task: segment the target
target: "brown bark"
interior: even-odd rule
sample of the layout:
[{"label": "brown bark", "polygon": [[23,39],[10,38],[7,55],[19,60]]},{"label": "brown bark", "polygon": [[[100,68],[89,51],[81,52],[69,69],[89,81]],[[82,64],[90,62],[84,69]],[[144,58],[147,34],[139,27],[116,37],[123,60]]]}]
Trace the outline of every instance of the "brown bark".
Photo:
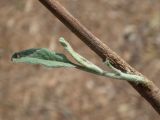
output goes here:
[{"label": "brown bark", "polygon": [[124,72],[131,72],[134,74],[143,76],[145,78],[146,82],[137,84],[138,83],[133,82],[129,82],[139,93],[142,96],[151,104],[156,111],[160,114],[160,90],[152,81],[148,79],[140,73],[133,68],[128,64],[120,57],[114,52],[106,45],[103,43],[88,30],[76,19],[58,2],[55,0],[39,0],[43,5],[47,7],[50,11],[51,12],[65,25],[75,34],[89,47],[98,55],[102,58],[103,62],[104,61],[107,59],[109,59],[110,60],[112,65],[118,69],[119,69]]}]

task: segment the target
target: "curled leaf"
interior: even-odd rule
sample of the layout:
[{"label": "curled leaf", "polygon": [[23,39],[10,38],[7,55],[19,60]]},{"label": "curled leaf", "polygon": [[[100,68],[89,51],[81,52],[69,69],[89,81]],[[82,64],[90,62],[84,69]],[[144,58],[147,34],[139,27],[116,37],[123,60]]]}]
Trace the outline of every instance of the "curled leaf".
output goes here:
[{"label": "curled leaf", "polygon": [[21,62],[33,64],[37,64],[44,65],[48,67],[52,67],[56,68],[61,67],[76,67],[76,65],[68,60],[66,56],[60,53],[59,53],[52,51],[47,50],[49,49],[43,48],[34,48],[32,49],[28,49],[23,51],[17,52],[13,54],[11,60],[14,62],[19,63]]}]

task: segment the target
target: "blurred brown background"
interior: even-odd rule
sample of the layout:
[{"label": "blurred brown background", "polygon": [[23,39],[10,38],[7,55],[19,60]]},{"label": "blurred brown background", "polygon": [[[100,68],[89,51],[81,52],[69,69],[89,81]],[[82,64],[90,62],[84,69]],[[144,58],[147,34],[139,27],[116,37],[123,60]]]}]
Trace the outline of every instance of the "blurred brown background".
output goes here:
[{"label": "blurred brown background", "polygon": [[[16,51],[23,50],[23,49],[45,47],[56,51],[65,52],[58,42],[59,37],[63,36],[70,42],[76,51],[98,65],[103,66],[100,58],[94,53],[72,33],[60,22],[43,6],[36,0],[1,0],[0,3],[0,120],[83,120],[154,120],[159,120],[158,115],[146,101],[126,82],[113,80],[73,69],[48,69],[38,65],[18,64],[13,64],[10,60],[11,55]],[[160,0],[59,0],[63,5],[91,31],[129,63],[153,81],[160,87],[159,75],[160,75]]]}]

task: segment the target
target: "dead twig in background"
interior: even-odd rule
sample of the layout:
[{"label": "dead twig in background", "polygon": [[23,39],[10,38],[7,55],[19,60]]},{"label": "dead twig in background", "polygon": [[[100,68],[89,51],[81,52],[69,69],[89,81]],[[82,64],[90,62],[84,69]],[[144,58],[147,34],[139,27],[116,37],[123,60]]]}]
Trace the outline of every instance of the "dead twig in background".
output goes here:
[{"label": "dead twig in background", "polygon": [[55,0],[39,0],[42,4],[48,8],[55,16],[75,34],[88,46],[98,55],[102,58],[103,61],[105,61],[108,59],[114,67],[124,72],[130,72],[136,75],[139,75],[144,77],[146,82],[137,84],[134,82],[129,82],[139,93],[142,96],[151,104],[156,111],[160,114],[160,89],[150,80],[145,77],[140,73],[133,68],[128,64],[120,57],[107,46],[103,43],[88,30],[76,19],[59,3]]}]

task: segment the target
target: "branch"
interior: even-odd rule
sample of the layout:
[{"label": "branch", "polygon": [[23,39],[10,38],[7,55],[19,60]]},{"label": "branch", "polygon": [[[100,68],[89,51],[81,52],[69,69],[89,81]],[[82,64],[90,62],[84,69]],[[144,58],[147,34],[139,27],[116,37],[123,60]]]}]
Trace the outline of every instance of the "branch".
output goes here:
[{"label": "branch", "polygon": [[129,82],[139,93],[142,96],[149,102],[156,111],[160,114],[160,91],[158,87],[150,80],[137,71],[128,64],[120,57],[114,52],[106,45],[103,43],[88,30],[76,19],[58,2],[55,0],[39,0],[43,5],[47,7],[50,11],[51,12],[65,25],[75,34],[89,47],[98,55],[101,57],[104,62],[107,60],[109,60],[111,65],[115,68],[123,72],[130,73],[141,76],[144,78],[145,82],[140,82],[142,83],[137,84],[134,82]]}]

